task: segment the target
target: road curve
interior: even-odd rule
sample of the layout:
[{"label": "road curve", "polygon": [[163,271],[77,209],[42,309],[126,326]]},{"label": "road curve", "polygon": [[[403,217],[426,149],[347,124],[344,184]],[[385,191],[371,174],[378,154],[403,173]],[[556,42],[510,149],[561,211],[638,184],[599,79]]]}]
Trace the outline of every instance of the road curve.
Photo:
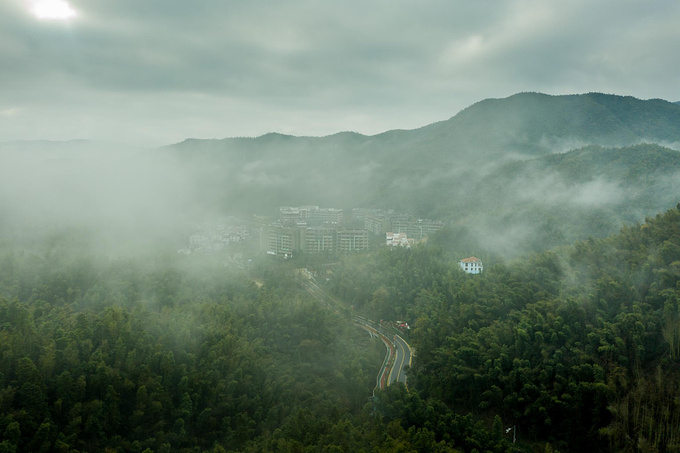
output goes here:
[{"label": "road curve", "polygon": [[[370,333],[382,339],[387,347],[387,354],[377,378],[377,387],[381,389],[396,382],[400,382],[407,386],[407,373],[406,369],[411,366],[412,358],[412,351],[409,345],[401,336],[383,333],[380,325],[361,316],[354,315],[353,318],[356,325],[366,330]],[[341,315],[341,304],[312,281],[308,280],[301,284],[316,298],[324,302],[328,308]]]},{"label": "road curve", "polygon": [[407,380],[406,369],[411,366],[412,356],[412,352],[410,347],[406,341],[399,335],[395,335],[393,339],[395,347],[395,360],[389,375],[388,382],[388,386],[396,382],[402,382],[405,386]]}]

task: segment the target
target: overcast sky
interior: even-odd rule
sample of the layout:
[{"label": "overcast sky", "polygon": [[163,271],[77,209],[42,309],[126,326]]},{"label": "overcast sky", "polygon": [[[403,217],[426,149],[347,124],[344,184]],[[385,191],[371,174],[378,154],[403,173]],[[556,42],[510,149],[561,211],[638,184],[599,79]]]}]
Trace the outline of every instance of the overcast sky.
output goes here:
[{"label": "overcast sky", "polygon": [[592,91],[680,101],[680,0],[440,0],[285,1],[257,0],[25,0],[0,0],[0,141],[35,139],[64,140],[80,138],[150,146],[169,144],[188,138],[217,138],[260,135],[272,131],[296,135],[326,135],[345,130],[373,134],[392,129],[412,129],[453,116],[462,109],[482,99],[504,97],[526,90],[565,95]]}]

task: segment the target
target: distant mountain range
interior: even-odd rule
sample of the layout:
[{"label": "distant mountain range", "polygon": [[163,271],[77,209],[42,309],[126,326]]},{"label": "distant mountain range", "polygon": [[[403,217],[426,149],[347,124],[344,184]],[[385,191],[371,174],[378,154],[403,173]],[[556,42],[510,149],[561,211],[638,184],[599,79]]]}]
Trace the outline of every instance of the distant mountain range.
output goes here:
[{"label": "distant mountain range", "polygon": [[[623,222],[636,222],[676,205],[680,198],[680,104],[659,100],[647,100],[596,93],[560,96],[524,92],[504,99],[487,99],[470,106],[450,119],[412,130],[394,130],[371,136],[346,131],[325,137],[297,137],[273,133],[255,138],[229,138],[221,140],[190,139],[155,150],[126,149],[117,162],[98,167],[86,143],[78,142],[59,145],[60,182],[78,188],[78,171],[68,172],[68,144],[81,156],[87,155],[88,184],[101,182],[92,172],[118,170],[122,178],[102,178],[120,184],[123,190],[103,186],[100,191],[110,198],[119,191],[129,196],[152,186],[155,194],[172,193],[173,201],[162,200],[167,209],[198,216],[202,213],[275,213],[278,206],[312,204],[327,207],[371,207],[388,208],[449,222],[450,242],[471,251],[482,249],[510,253],[529,249],[536,250],[590,236],[604,236],[619,229]],[[0,145],[0,152],[8,147],[21,151],[49,148],[45,143],[32,142],[30,146]],[[134,197],[136,209],[153,204],[150,198]],[[90,194],[90,202],[97,207],[96,197]],[[116,203],[118,210],[124,209],[125,203]],[[6,170],[14,179],[18,172]],[[160,211],[148,211],[160,218]]]},{"label": "distant mountain range", "polygon": [[671,102],[593,93],[579,95],[553,96],[536,93],[520,93],[504,99],[488,99],[475,104],[448,120],[413,130],[395,130],[372,136],[346,132],[319,138],[268,134],[260,137],[217,140],[189,140],[164,148],[178,157],[197,177],[201,192],[221,193],[220,204],[239,210],[272,210],[279,205],[316,204],[326,206],[392,208],[425,217],[439,218],[473,232],[477,243],[495,244],[496,249],[513,249],[519,245],[537,249],[589,236],[602,236],[617,230],[623,222],[635,222],[675,205],[680,199],[680,106]]},{"label": "distant mountain range", "polygon": [[357,148],[382,148],[390,145],[404,150],[417,145],[424,151],[437,154],[447,153],[459,157],[470,153],[484,161],[490,155],[514,153],[526,156],[535,156],[573,149],[590,144],[617,147],[646,142],[663,143],[680,142],[680,111],[677,104],[657,99],[645,101],[634,98],[594,93],[579,95],[553,96],[537,93],[521,93],[502,99],[487,99],[468,107],[450,119],[410,131],[396,130],[370,136],[347,132],[320,138],[295,137],[278,134],[269,134],[253,139],[189,140],[174,146],[181,149],[200,143],[207,144],[212,148],[237,149],[254,141],[260,149],[281,144],[280,140],[313,141],[315,146],[351,146]]}]

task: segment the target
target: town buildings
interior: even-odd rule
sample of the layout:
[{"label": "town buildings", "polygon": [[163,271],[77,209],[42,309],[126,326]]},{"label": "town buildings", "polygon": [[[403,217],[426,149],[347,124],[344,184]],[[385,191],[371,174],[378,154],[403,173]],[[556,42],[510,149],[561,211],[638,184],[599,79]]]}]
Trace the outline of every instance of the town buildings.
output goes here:
[{"label": "town buildings", "polygon": [[408,246],[443,228],[443,223],[425,219],[418,219],[402,214],[398,214],[391,210],[369,209],[353,209],[350,218],[345,218],[343,209],[333,208],[322,208],[318,206],[309,205],[305,206],[279,206],[279,219],[262,230],[261,245],[267,254],[287,258],[297,253],[318,254],[348,253],[368,250],[371,242],[370,235],[385,235],[387,245]]},{"label": "town buildings", "polygon": [[279,220],[281,224],[285,226],[310,227],[315,227],[331,225],[338,225],[342,223],[343,219],[343,209],[331,208],[319,208],[319,206],[313,206],[309,205],[297,207],[285,206],[279,207]]},{"label": "town buildings", "polygon": [[376,235],[385,234],[389,232],[394,233],[405,233],[408,237],[418,241],[438,231],[442,230],[444,226],[443,222],[427,219],[420,219],[404,214],[396,213],[392,210],[384,210],[374,209],[372,210],[362,210],[355,214],[355,217],[363,220],[365,229],[370,232]]},{"label": "town buildings", "polygon": [[361,229],[342,229],[337,231],[336,236],[337,252],[345,253],[363,250],[368,250],[369,246],[369,242],[368,231]]},{"label": "town buildings", "polygon": [[288,228],[278,225],[271,226],[265,230],[265,235],[264,240],[267,255],[281,256],[285,258],[289,258],[300,249],[300,230],[296,228]]},{"label": "town buildings", "polygon": [[238,219],[232,217],[221,220],[219,223],[214,224],[210,223],[196,224],[191,227],[192,232],[189,236],[189,246],[178,250],[178,253],[186,255],[194,253],[212,253],[221,251],[231,244],[241,243],[250,239],[251,235],[250,228],[245,225]]},{"label": "town buildings", "polygon": [[301,252],[309,254],[328,253],[345,253],[369,250],[369,236],[367,231],[359,229],[336,228],[326,227],[300,227],[294,228],[273,224],[268,227],[263,231],[264,237],[262,241],[265,245],[267,254],[287,258],[291,257],[294,253]]}]

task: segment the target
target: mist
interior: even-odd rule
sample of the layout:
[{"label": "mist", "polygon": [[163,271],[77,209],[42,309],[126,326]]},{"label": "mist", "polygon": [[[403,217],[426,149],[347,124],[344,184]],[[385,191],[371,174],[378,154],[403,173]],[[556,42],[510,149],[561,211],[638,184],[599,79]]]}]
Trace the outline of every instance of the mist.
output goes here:
[{"label": "mist", "polygon": [[[677,399],[678,390],[655,387],[661,372],[676,378],[680,339],[676,290],[678,286],[680,161],[677,106],[594,94],[562,97],[525,93],[506,99],[482,101],[450,119],[416,129],[365,135],[346,132],[323,137],[298,137],[272,133],[253,138],[189,139],[155,149],[86,141],[0,143],[0,387],[0,449],[19,451],[196,451],[270,451],[303,449],[349,451],[472,449],[498,452],[537,446],[575,452],[594,445],[598,451],[647,435],[649,444],[672,436],[678,420],[654,416]],[[459,263],[470,256],[483,261],[483,271],[469,274]],[[654,426],[660,434],[632,433],[636,426]],[[506,431],[510,422],[519,428],[516,445]],[[644,414],[645,422],[628,423],[627,413]],[[386,245],[389,232],[399,233],[399,240]]]},{"label": "mist", "polygon": [[185,224],[201,214],[192,208],[191,200],[195,195],[193,184],[178,162],[170,155],[153,150],[120,145],[79,141],[65,142],[41,142],[7,143],[0,148],[0,205],[3,233],[20,241],[33,240],[58,232],[71,231],[83,238],[90,237],[92,248],[106,250],[130,250],[160,244],[172,238]]}]

